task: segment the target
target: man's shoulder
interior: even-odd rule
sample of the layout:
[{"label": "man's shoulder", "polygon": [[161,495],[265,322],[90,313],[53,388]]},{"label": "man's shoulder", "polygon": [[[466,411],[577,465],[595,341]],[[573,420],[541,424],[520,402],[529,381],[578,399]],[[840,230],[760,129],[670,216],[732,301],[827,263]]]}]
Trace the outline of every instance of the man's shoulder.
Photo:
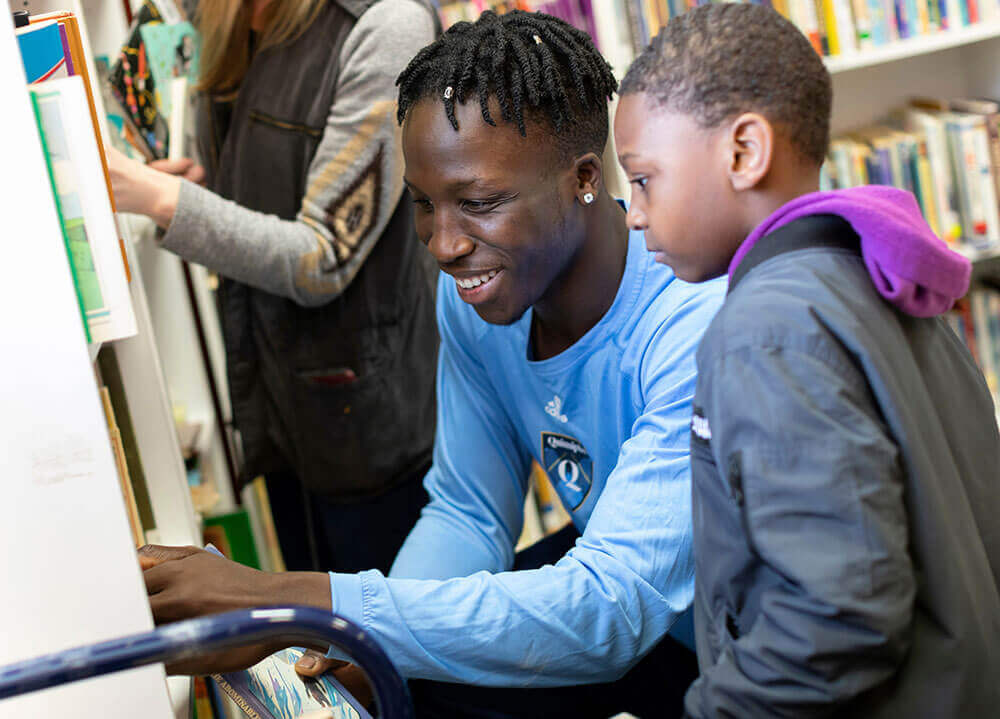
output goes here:
[{"label": "man's shoulder", "polygon": [[671,269],[651,260],[646,271],[635,313],[635,340],[644,344],[659,338],[669,340],[671,336],[678,332],[688,333],[697,328],[698,335],[706,329],[724,303],[728,281],[723,277],[700,283],[689,283],[677,278]]}]

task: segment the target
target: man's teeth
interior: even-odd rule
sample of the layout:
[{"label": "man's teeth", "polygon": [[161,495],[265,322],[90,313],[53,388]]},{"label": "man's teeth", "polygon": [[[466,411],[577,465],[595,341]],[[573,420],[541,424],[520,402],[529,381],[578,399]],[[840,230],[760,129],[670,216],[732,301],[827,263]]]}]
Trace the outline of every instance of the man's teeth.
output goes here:
[{"label": "man's teeth", "polygon": [[466,279],[462,279],[456,278],[456,282],[461,288],[470,289],[477,287],[487,282],[491,279],[496,276],[497,272],[498,271],[494,270],[480,276]]}]

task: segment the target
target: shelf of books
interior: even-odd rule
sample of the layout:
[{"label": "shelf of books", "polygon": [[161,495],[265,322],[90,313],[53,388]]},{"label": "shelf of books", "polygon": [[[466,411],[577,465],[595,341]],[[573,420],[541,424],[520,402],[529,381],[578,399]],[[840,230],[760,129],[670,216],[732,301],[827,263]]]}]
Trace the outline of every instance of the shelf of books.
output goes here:
[{"label": "shelf of books", "polygon": [[[149,159],[184,152],[190,132],[184,120],[190,95],[187,83],[197,68],[197,36],[170,0],[137,4],[134,23],[126,23],[126,3],[101,0],[10,0],[11,8],[31,13],[3,26],[0,44],[4,57],[5,128],[9,146],[18,145],[0,174],[5,203],[4,236],[30,236],[8,267],[2,291],[11,311],[4,325],[11,343],[9,377],[19,377],[24,402],[5,402],[0,421],[19,431],[6,435],[14,467],[20,452],[25,486],[15,502],[0,505],[25,511],[4,524],[6,546],[25,547],[25,538],[41,537],[37,548],[23,554],[59,571],[37,572],[8,551],[3,576],[31,575],[21,591],[8,585],[0,593],[12,619],[0,626],[0,635],[22,637],[0,649],[0,663],[152,627],[134,549],[145,542],[203,545],[206,535],[233,558],[266,570],[284,567],[261,479],[244,488],[240,504],[231,489],[236,463],[229,449],[231,424],[220,329],[209,272],[186,264],[156,246],[154,225],[143,217],[116,214],[107,165],[107,146]],[[130,690],[118,693],[114,677],[102,682],[105,698],[93,702],[95,716],[190,717],[192,681],[171,677],[167,696],[162,668],[153,668]],[[29,593],[73,598],[75,630],[51,619],[47,605],[28,610]],[[0,705],[0,718],[44,715],[31,698]],[[14,293],[29,278],[44,292],[44,307],[37,308],[31,292]],[[34,493],[48,495],[53,511],[33,510]],[[70,690],[65,695],[93,699],[93,689]],[[81,366],[47,367],[64,356]],[[72,716],[73,699],[55,701]],[[67,516],[69,497],[75,502],[76,515]],[[46,530],[29,532],[28,521]],[[68,558],[74,570],[62,576]],[[90,483],[92,497],[79,494]],[[211,692],[203,683],[194,694]],[[58,404],[48,395],[62,391]],[[166,92],[152,93],[156,81]],[[40,639],[29,646],[31,631]]]}]

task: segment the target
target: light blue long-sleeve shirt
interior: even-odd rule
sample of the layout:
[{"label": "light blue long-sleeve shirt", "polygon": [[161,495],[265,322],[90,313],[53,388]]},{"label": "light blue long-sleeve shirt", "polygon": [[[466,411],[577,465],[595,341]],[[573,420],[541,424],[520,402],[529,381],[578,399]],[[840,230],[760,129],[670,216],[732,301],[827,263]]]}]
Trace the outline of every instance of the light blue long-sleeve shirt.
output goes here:
[{"label": "light blue long-sleeve shirt", "polygon": [[[398,555],[388,578],[375,570],[353,575],[330,573],[333,611],[361,624],[379,642],[404,676],[484,685],[547,686],[609,681],[621,676],[661,639],[693,600],[689,427],[695,380],[695,349],[724,295],[725,284],[690,285],[677,280],[670,269],[654,262],[640,233],[631,234],[625,271],[611,309],[577,343],[553,358],[529,361],[530,310],[511,326],[488,325],[458,296],[453,279],[442,274],[438,292],[438,320],[441,336],[438,376],[438,421],[433,465],[425,480],[431,499]],[[532,458],[543,466],[582,537],[557,564],[534,570],[512,571]]]}]

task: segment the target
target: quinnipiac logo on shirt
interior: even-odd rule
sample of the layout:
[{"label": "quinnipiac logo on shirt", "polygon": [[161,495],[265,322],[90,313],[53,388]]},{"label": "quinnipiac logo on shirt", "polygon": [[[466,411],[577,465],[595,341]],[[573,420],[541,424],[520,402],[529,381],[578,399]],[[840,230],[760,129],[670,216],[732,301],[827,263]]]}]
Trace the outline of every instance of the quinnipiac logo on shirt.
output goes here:
[{"label": "quinnipiac logo on shirt", "polygon": [[586,498],[592,485],[593,462],[584,446],[575,438],[560,434],[542,431],[542,455],[543,465],[551,483],[568,509],[574,512]]}]

